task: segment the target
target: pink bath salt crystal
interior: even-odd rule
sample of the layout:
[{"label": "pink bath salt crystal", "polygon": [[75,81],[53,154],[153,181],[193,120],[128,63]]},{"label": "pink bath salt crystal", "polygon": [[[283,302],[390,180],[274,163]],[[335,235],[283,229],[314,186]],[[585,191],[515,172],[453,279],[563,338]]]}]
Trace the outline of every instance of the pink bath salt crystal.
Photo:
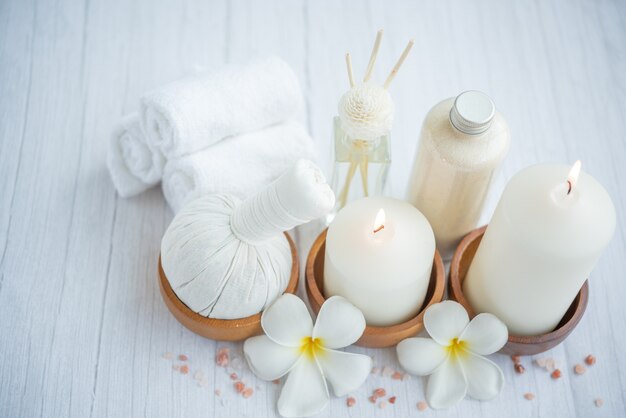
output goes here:
[{"label": "pink bath salt crystal", "polygon": [[551,358],[548,358],[546,361],[546,369],[549,371],[554,371],[557,369],[557,365],[555,359]]},{"label": "pink bath salt crystal", "polygon": [[253,389],[249,387],[246,387],[242,392],[242,396],[247,399],[248,398],[250,398],[253,394]]},{"label": "pink bath salt crystal", "polygon": [[227,367],[229,363],[229,356],[230,352],[229,348],[225,347],[221,347],[223,348],[218,349],[216,356],[216,364],[221,367]]},{"label": "pink bath salt crystal", "polygon": [[183,374],[188,374],[189,370],[189,369],[188,365],[185,364],[180,367],[180,373]]},{"label": "pink bath salt crystal", "polygon": [[377,398],[380,398],[386,396],[386,392],[385,389],[381,388],[378,388],[374,390],[373,395],[374,396]]},{"label": "pink bath salt crystal", "polygon": [[188,357],[186,355],[182,354],[181,353],[178,357],[179,360],[182,361],[187,361],[188,359]]},{"label": "pink bath salt crystal", "polygon": [[535,362],[539,367],[544,368],[545,368],[547,363],[547,359],[545,358],[538,358],[540,359],[536,359]]},{"label": "pink bath salt crystal", "polygon": [[347,407],[353,407],[356,403],[356,399],[353,397],[349,397],[346,399],[346,403]]},{"label": "pink bath salt crystal", "polygon": [[369,397],[368,398],[368,399],[370,402],[375,404],[377,400],[377,397],[373,395]]},{"label": "pink bath salt crystal", "polygon": [[528,400],[533,400],[535,397],[536,396],[532,393],[525,393],[524,396],[525,399]]},{"label": "pink bath salt crystal", "polygon": [[382,410],[383,409],[387,406],[387,402],[385,401],[381,401],[379,404],[379,406]]},{"label": "pink bath salt crystal", "polygon": [[220,395],[221,397],[221,390],[219,389],[215,389],[214,392],[215,395],[219,397]]},{"label": "pink bath salt crystal", "polygon": [[396,371],[392,374],[391,378],[394,380],[401,380],[403,376],[403,373],[399,372],[400,371]]},{"label": "pink bath salt crystal", "polygon": [[173,358],[173,354],[171,352],[168,352],[164,353],[162,357],[165,359],[171,360]]},{"label": "pink bath salt crystal", "polygon": [[230,374],[231,381],[232,380],[237,380],[238,378],[238,377],[237,373],[234,373],[234,372]]},{"label": "pink bath salt crystal", "polygon": [[243,382],[239,381],[234,384],[234,387],[237,393],[242,393],[245,389],[245,385]]},{"label": "pink bath salt crystal", "polygon": [[575,373],[579,375],[584,374],[586,371],[586,367],[581,364],[576,364],[574,368]]},{"label": "pink bath salt crystal", "polygon": [[427,403],[425,401],[421,401],[417,403],[417,408],[419,411],[423,411],[427,409],[428,407]]},{"label": "pink bath salt crystal", "polygon": [[604,402],[602,398],[598,398],[594,400],[594,402],[597,408],[598,407],[602,407],[604,404]]},{"label": "pink bath salt crystal", "polygon": [[397,397],[395,396],[391,396],[388,400],[390,404],[395,404]]},{"label": "pink bath salt crystal", "polygon": [[382,370],[382,376],[385,377],[391,377],[395,371],[395,370],[389,367],[385,366]]}]

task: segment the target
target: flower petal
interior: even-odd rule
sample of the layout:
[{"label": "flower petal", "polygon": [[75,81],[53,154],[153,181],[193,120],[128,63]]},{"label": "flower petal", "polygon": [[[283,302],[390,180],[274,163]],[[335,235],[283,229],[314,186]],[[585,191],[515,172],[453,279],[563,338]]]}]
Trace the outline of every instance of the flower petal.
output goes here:
[{"label": "flower petal", "polygon": [[402,367],[410,373],[415,375],[422,376],[431,374],[446,360],[448,353],[444,347],[431,339],[427,338],[407,338],[399,343],[396,348],[399,361]]},{"label": "flower petal", "polygon": [[287,293],[277,298],[275,302],[264,311],[261,320],[262,327],[267,336],[275,342],[282,345],[290,347],[299,347],[302,343],[302,338],[311,337],[313,324],[309,313],[303,301],[295,295]]},{"label": "flower petal", "polygon": [[366,324],[364,317],[361,311],[344,298],[339,296],[333,296],[325,301],[320,310],[313,331],[313,338],[320,338],[324,347],[332,349],[347,347],[357,341],[364,332]]},{"label": "flower petal", "polygon": [[243,349],[245,357],[250,367],[256,376],[264,380],[273,380],[281,377],[289,371],[296,363],[301,354],[298,348],[284,346],[276,343],[266,336],[263,335],[249,338],[244,343]]},{"label": "flower petal", "polygon": [[360,354],[337,351],[322,348],[316,355],[316,358],[324,376],[327,380],[336,396],[343,396],[361,386],[365,381],[371,372],[372,366],[372,359],[368,356]]},{"label": "flower petal", "polygon": [[504,383],[504,375],[500,368],[493,362],[481,356],[468,352],[468,356],[463,358],[462,366],[466,379],[468,388],[467,389],[468,394],[473,398],[479,400],[490,400],[497,396],[503,387]]},{"label": "flower petal", "polygon": [[444,346],[450,345],[452,339],[459,337],[469,322],[469,317],[462,305],[453,301],[447,300],[433,305],[427,309],[424,315],[424,326],[431,337],[438,343]]},{"label": "flower petal", "polygon": [[290,372],[278,400],[278,411],[282,417],[303,417],[313,415],[319,413],[327,404],[329,400],[328,388],[318,365],[314,359],[303,355]]},{"label": "flower petal", "polygon": [[451,357],[449,360],[442,363],[429,378],[426,393],[426,398],[429,405],[435,409],[449,408],[455,405],[465,397],[467,390],[467,384],[458,360]]},{"label": "flower petal", "polygon": [[491,354],[499,350],[506,344],[508,337],[508,331],[506,325],[494,315],[487,313],[481,313],[473,318],[469,324],[462,333],[459,339],[467,343],[467,349],[475,354],[486,355]]}]

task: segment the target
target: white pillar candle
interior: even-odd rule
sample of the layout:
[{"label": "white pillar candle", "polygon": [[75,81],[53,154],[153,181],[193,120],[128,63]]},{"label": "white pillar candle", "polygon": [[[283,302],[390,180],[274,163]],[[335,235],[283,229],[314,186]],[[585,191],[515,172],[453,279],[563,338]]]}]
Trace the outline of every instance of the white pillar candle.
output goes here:
[{"label": "white pillar candle", "polygon": [[431,226],[421,212],[408,203],[400,200],[381,197],[368,197],[351,202],[337,213],[327,232],[324,269],[324,293],[327,298],[334,295],[343,296],[362,311],[368,325],[377,326],[388,326],[405,321],[416,315],[423,304],[429,283],[435,250],[435,240]]},{"label": "white pillar candle", "polygon": [[537,335],[554,330],[575,298],[613,234],[616,221],[615,209],[607,191],[591,176],[580,172],[580,162],[571,169],[564,165],[538,165],[530,167],[516,174],[507,185],[470,267],[463,286],[468,301],[477,312],[490,312],[506,323],[512,335]]}]

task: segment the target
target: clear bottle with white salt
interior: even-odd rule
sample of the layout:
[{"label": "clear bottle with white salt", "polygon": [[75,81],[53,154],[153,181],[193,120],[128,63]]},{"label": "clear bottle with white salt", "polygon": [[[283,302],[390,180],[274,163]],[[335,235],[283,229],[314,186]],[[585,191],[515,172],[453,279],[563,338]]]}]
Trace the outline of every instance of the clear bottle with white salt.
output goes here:
[{"label": "clear bottle with white salt", "polygon": [[427,217],[434,231],[438,250],[444,259],[450,259],[461,239],[477,225],[496,169],[507,154],[510,142],[510,130],[504,118],[497,112],[491,99],[484,93],[477,91],[466,91],[457,96],[444,100],[433,107],[426,116],[422,128],[420,140],[408,186],[407,199]]}]

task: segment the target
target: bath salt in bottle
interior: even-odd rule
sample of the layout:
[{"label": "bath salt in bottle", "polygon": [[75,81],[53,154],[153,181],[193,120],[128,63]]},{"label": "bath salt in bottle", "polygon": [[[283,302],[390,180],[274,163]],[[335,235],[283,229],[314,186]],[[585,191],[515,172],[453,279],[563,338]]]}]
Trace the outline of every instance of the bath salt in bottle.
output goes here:
[{"label": "bath salt in bottle", "polygon": [[480,217],[488,190],[496,169],[507,153],[510,141],[510,131],[504,118],[497,112],[493,103],[487,95],[478,91],[466,91],[457,96],[444,100],[433,107],[426,116],[422,128],[420,140],[408,186],[407,199],[427,217],[435,233],[437,248],[444,259],[450,259],[461,239],[475,227]]}]

